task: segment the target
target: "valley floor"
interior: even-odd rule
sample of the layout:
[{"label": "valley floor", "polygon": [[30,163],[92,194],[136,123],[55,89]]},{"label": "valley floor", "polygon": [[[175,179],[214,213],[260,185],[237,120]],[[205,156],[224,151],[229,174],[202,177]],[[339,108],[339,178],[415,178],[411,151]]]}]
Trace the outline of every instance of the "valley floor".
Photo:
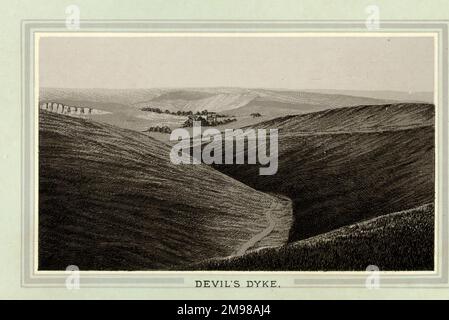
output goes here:
[{"label": "valley floor", "polygon": [[434,207],[432,203],[416,208],[386,215],[351,225],[320,235],[274,248],[268,248],[249,251],[243,256],[207,260],[192,266],[188,266],[188,269],[207,270],[222,270],[245,271],[253,270],[268,271],[364,271],[370,265],[375,265],[382,271],[402,270],[419,271],[425,271],[434,270]]}]

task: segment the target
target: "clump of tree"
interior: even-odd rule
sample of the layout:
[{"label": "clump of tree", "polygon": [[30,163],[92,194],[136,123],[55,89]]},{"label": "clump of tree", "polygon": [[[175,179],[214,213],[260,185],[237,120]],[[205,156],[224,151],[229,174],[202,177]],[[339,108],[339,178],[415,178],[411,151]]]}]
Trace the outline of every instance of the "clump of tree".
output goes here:
[{"label": "clump of tree", "polygon": [[221,125],[237,121],[237,119],[235,118],[226,118],[228,119],[224,119],[220,121],[220,120],[216,122],[216,125]]},{"label": "clump of tree", "polygon": [[[208,115],[209,113],[207,109],[199,111],[198,111],[194,114],[199,115]],[[212,111],[211,114],[213,114]]]},{"label": "clump of tree", "polygon": [[238,120],[235,118],[228,118],[221,120],[217,120],[217,117],[212,116],[208,115],[204,115],[198,113],[192,116],[191,116],[183,123],[183,127],[192,127],[194,121],[199,121],[201,124],[201,126],[217,126],[222,125],[233,122]]},{"label": "clump of tree", "polygon": [[139,110],[143,111],[152,112],[160,114],[168,114],[180,116],[190,116],[194,115],[199,116],[204,116],[215,115],[215,117],[220,118],[227,118],[231,117],[231,116],[223,114],[218,114],[214,112],[210,112],[206,109],[197,111],[195,113],[192,111],[184,111],[180,110],[176,111],[171,111],[167,109],[163,110],[161,108],[155,107],[151,107],[147,106],[149,107],[144,107]]},{"label": "clump of tree", "polygon": [[250,115],[254,118],[263,116],[259,113],[251,113]]},{"label": "clump of tree", "polygon": [[206,117],[201,116],[198,112],[197,114],[189,116],[187,120],[183,123],[182,127],[193,127],[193,123],[196,121],[201,123],[201,126],[209,126],[209,123]]},{"label": "clump of tree", "polygon": [[181,116],[186,116],[193,115],[193,112],[191,111],[171,111],[167,109],[163,110],[159,108],[155,107],[144,107],[139,110],[143,111],[152,112],[160,114],[167,114]]},{"label": "clump of tree", "polygon": [[[188,116],[193,114],[193,112],[191,111],[176,111],[178,112],[173,112],[170,114],[181,116]],[[168,111],[167,109],[166,111]]]},{"label": "clump of tree", "polygon": [[173,131],[167,126],[155,126],[151,127],[147,128],[149,129],[142,131],[145,132],[154,132],[167,133],[169,134]]},{"label": "clump of tree", "polygon": [[145,107],[140,109],[142,110],[140,111],[145,111],[157,113],[163,113],[163,112],[160,108],[152,107]]},{"label": "clump of tree", "polygon": [[[155,107],[145,107],[140,109],[143,111],[153,112],[161,114],[169,114],[179,116],[186,116],[189,118],[181,125],[184,127],[192,127],[194,121],[199,121],[202,126],[218,126],[237,121],[235,117],[222,114],[218,114],[214,112],[210,112],[206,109],[197,111],[195,113],[191,111],[180,111],[182,110],[175,111],[171,111],[167,109],[163,110],[159,108]],[[146,131],[154,132],[160,132],[158,127],[152,127]]]}]

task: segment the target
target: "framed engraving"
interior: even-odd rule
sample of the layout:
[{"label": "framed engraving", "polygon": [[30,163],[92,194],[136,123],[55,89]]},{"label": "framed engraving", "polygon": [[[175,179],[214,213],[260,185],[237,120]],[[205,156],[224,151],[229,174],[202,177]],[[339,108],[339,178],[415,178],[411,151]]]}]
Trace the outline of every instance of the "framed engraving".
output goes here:
[{"label": "framed engraving", "polygon": [[176,21],[88,20],[68,26],[66,21],[39,20],[22,22],[22,106],[23,110],[22,189],[22,286],[27,287],[142,287],[171,289],[246,288],[269,288],[278,291],[306,288],[439,288],[448,286],[447,155],[447,21],[383,21],[381,28],[358,21]]}]

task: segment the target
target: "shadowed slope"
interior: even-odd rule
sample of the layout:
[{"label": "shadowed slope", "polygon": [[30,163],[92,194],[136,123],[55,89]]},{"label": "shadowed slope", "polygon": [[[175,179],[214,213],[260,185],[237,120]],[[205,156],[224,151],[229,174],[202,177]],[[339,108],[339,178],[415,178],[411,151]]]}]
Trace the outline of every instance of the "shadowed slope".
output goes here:
[{"label": "shadowed slope", "polygon": [[369,131],[395,130],[419,126],[428,126],[434,124],[434,105],[430,104],[421,104],[405,103],[402,104],[366,105],[354,107],[347,107],[335,109],[331,109],[299,115],[291,115],[274,119],[257,124],[257,128],[279,128],[280,133],[303,133],[326,132]]},{"label": "shadowed slope", "polygon": [[[209,258],[231,255],[256,234],[266,227],[265,209],[282,200],[257,191],[204,165],[173,165],[169,159],[169,148],[161,143],[139,133],[81,119],[41,111],[39,134],[39,269],[44,270],[62,270],[73,263],[83,270],[135,270],[160,269],[194,262]],[[287,236],[286,229],[283,237],[273,237],[272,246],[285,243]]]},{"label": "shadowed slope", "polygon": [[279,128],[279,170],[274,176],[258,176],[258,165],[215,166],[221,171],[259,190],[277,192],[288,196],[292,199],[295,219],[290,235],[290,242],[303,239],[382,214],[408,209],[434,201],[434,143],[433,106],[424,104],[401,104],[385,106],[366,106],[337,109],[265,122],[255,126],[265,128]]},{"label": "shadowed slope", "polygon": [[[308,271],[348,271],[352,270],[363,271],[370,265],[375,265],[382,271],[402,271],[409,270],[413,271],[434,270],[434,209],[432,203],[414,209],[390,214],[356,224],[343,227],[334,231],[276,248],[270,248],[251,251],[240,257],[206,261],[195,266],[197,268],[203,270],[255,270],[262,270],[283,271],[287,270]],[[381,210],[378,214],[384,214]]]}]

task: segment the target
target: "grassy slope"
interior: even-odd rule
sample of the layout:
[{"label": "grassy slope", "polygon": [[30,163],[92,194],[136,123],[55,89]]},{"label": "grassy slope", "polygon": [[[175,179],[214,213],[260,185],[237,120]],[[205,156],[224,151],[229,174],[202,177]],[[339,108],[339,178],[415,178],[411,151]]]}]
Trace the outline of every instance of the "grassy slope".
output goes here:
[{"label": "grassy slope", "polygon": [[309,104],[301,103],[303,104],[298,104],[290,102],[286,102],[271,100],[268,98],[261,98],[259,97],[254,99],[245,105],[241,107],[231,110],[227,111],[227,113],[237,116],[242,116],[249,115],[253,113],[259,113],[264,116],[278,115],[278,116],[309,112],[317,111],[324,108],[324,106],[318,105]]},{"label": "grassy slope", "polygon": [[282,115],[294,113],[301,113],[321,110],[329,106],[335,108],[345,106],[351,106],[363,104],[377,104],[386,103],[387,100],[350,96],[348,95],[315,93],[299,91],[267,90],[261,89],[229,89],[211,88],[206,92],[202,92],[191,90],[178,90],[170,91],[162,95],[147,102],[149,105],[158,106],[172,110],[188,110],[197,111],[206,109],[213,111],[240,116],[247,116],[254,112],[259,112],[265,115]]},{"label": "grassy slope", "polygon": [[[76,264],[83,270],[129,270],[162,269],[214,257],[230,255],[255,234],[263,230],[266,224],[264,211],[273,201],[285,204],[277,198],[256,191],[204,165],[173,165],[169,160],[169,148],[161,143],[139,133],[85,120],[41,111],[39,134],[39,189],[39,263],[42,270],[62,269],[71,264]],[[288,238],[285,233],[283,242]]]},{"label": "grassy slope", "polygon": [[[168,126],[172,129],[179,126],[177,117],[173,117],[149,119],[150,113],[141,111],[142,107],[152,106],[173,111],[182,110],[190,110],[194,111],[207,109],[229,115],[237,115],[237,121],[227,125],[226,128],[238,128],[281,116],[321,110],[327,106],[340,107],[344,105],[352,105],[364,103],[383,104],[387,101],[346,95],[316,93],[296,91],[232,88],[202,88],[170,89],[84,89],[40,88],[40,103],[49,102],[55,102],[75,106],[90,107],[109,112],[108,114],[85,116],[89,119],[140,132],[146,130],[151,126]],[[168,143],[169,135],[150,134],[153,138]],[[264,117],[254,119],[249,115],[254,112],[261,112]]]},{"label": "grassy slope", "polygon": [[[275,176],[258,176],[258,166],[250,165],[216,166],[219,170],[259,190],[277,192],[287,195],[292,199],[295,219],[290,234],[290,242],[303,239],[382,214],[408,209],[434,201],[434,145],[433,106],[419,104],[411,105],[390,105],[384,113],[385,107],[367,106],[334,110],[292,117],[261,124],[260,127],[280,127],[279,144],[279,169]],[[306,135],[301,135],[301,130],[309,131]],[[372,132],[356,132],[361,129]],[[333,133],[325,133],[329,129]]]},{"label": "grassy slope", "polygon": [[374,105],[387,103],[389,100],[384,100],[346,95],[334,94],[327,94],[308,92],[258,90],[258,97],[252,100],[245,105],[231,111],[234,115],[248,115],[254,112],[258,112],[264,115],[272,115],[270,114],[284,115],[311,112],[316,112],[326,109],[339,108],[349,106],[355,106],[365,104],[370,104]]},{"label": "grassy slope", "polygon": [[258,124],[256,128],[279,128],[280,132],[289,133],[294,132],[296,133],[319,132],[358,131],[375,130],[396,130],[400,128],[406,127],[434,125],[434,106],[431,104],[418,104],[404,103],[402,104],[365,105],[354,107],[346,107],[335,109],[331,109],[299,115],[291,115],[270,120]]},{"label": "grassy slope", "polygon": [[327,90],[305,90],[308,92],[312,92],[330,94],[338,94],[356,96],[370,98],[380,99],[394,101],[411,102],[420,103],[433,103],[434,99],[434,93],[429,91],[408,92],[387,90],[388,91],[370,91],[348,90]]},{"label": "grassy slope", "polygon": [[[290,270],[313,271],[346,271],[353,270],[362,271],[366,269],[368,265],[377,265],[381,271],[394,270],[433,270],[434,266],[433,248],[434,244],[434,210],[433,205],[429,204],[410,210],[390,214],[367,221],[344,227],[331,232],[276,248],[263,249],[252,251],[243,256],[239,257],[206,261],[196,265],[195,267],[202,270],[264,270],[283,271]],[[378,213],[383,215],[383,210]]]},{"label": "grassy slope", "polygon": [[332,107],[356,106],[363,104],[374,104],[385,103],[389,100],[343,94],[339,93],[326,93],[297,90],[284,90],[262,89],[255,89],[255,90],[259,96],[265,99],[269,99],[275,101],[289,102],[298,104],[325,105]]}]

